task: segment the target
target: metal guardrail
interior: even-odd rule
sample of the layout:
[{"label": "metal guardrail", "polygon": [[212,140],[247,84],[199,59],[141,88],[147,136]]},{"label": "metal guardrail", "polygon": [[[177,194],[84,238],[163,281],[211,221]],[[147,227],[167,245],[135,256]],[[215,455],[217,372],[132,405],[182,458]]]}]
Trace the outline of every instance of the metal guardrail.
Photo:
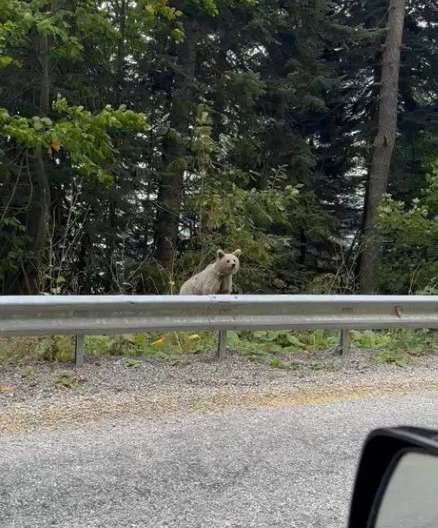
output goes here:
[{"label": "metal guardrail", "polygon": [[438,296],[365,296],[343,295],[240,295],[194,296],[118,296],[0,296],[0,336],[53,335],[76,335],[75,361],[78,366],[83,363],[83,336],[94,334],[126,334],[153,331],[219,331],[218,344],[218,357],[224,357],[226,330],[261,330],[336,329],[341,330],[341,343],[343,351],[348,350],[348,329],[438,328]]}]

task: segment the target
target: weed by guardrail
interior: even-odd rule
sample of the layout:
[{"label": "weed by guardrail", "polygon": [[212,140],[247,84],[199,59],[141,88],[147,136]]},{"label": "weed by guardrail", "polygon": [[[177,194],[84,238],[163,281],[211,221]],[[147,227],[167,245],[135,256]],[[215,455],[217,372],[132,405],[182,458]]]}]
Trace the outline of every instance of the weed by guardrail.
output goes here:
[{"label": "weed by guardrail", "polygon": [[[213,351],[216,346],[217,332],[201,332],[196,334],[190,333],[151,333],[127,335],[86,336],[84,342],[87,357],[112,356],[125,357],[124,364],[126,368],[135,368],[136,364],[135,358],[147,357],[172,363],[177,363],[187,356]],[[298,359],[310,358],[319,352],[329,350],[336,354],[338,350],[339,336],[338,332],[329,330],[316,330],[299,332],[283,331],[227,332],[227,346],[235,352],[251,361],[267,364],[277,368],[291,368]],[[433,353],[438,347],[438,331],[397,329],[385,331],[349,331],[351,349],[364,349],[372,351],[370,357],[371,361],[381,363],[392,363],[399,366],[405,365],[410,357]],[[17,364],[30,365],[35,362],[45,361],[63,363],[73,361],[73,336],[53,336],[45,338],[0,338],[0,364]],[[23,370],[25,376],[31,376],[30,372]]]}]

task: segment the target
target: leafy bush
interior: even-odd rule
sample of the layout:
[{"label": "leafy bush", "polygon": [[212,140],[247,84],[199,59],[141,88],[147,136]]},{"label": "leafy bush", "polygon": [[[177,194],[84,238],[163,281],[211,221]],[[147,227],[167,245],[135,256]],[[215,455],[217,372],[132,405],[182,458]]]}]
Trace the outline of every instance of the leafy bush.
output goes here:
[{"label": "leafy bush", "polygon": [[379,215],[379,235],[382,239],[383,243],[382,261],[379,267],[379,282],[381,293],[436,293],[436,278],[438,274],[438,162],[431,164],[430,171],[426,178],[426,185],[420,198],[415,198],[408,204],[387,197],[381,205]]}]

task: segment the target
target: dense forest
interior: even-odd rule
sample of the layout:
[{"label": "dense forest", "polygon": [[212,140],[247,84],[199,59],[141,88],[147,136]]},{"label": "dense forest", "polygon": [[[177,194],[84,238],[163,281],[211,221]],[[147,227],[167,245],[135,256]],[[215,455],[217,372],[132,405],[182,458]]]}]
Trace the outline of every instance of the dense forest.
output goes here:
[{"label": "dense forest", "polygon": [[176,293],[182,281],[213,259],[217,248],[243,250],[235,290],[244,293],[436,293],[438,270],[438,6],[434,0],[213,0],[0,0],[0,290],[3,295],[30,294]]}]

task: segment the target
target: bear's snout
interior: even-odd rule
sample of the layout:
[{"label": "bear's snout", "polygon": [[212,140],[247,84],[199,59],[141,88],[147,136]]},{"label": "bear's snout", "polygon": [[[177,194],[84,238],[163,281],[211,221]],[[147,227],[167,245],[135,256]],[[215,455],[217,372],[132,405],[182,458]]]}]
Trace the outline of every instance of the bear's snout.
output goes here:
[{"label": "bear's snout", "polygon": [[232,268],[235,268],[236,264],[234,261],[231,265]]}]

